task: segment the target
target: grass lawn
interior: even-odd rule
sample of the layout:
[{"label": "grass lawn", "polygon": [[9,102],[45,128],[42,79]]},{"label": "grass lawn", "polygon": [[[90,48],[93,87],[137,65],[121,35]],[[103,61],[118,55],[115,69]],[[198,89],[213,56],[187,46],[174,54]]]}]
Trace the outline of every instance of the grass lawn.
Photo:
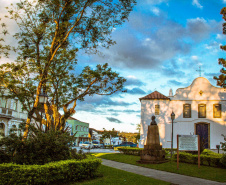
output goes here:
[{"label": "grass lawn", "polygon": [[[169,185],[171,184],[160,180],[158,180],[154,179],[139,175],[133,173],[127,172],[109,167],[102,165],[100,166],[99,173],[103,176],[97,177],[99,178],[84,181],[80,182],[70,183],[62,183],[62,184],[63,185],[135,185],[139,184],[152,185]],[[61,184],[57,184],[57,185],[61,185]]]},{"label": "grass lawn", "polygon": [[98,154],[93,154],[96,156],[105,159],[121,162],[149,168],[165,171],[181,174],[189,176],[192,176],[210,180],[222,182],[226,182],[226,170],[224,169],[211,167],[205,166],[200,166],[200,170],[197,165],[190,164],[184,163],[180,163],[179,168],[179,170],[177,170],[177,163],[172,161],[166,163],[160,164],[140,164],[136,162],[141,158],[138,156],[128,155],[122,154],[116,153],[118,154],[112,153],[100,153]]}]

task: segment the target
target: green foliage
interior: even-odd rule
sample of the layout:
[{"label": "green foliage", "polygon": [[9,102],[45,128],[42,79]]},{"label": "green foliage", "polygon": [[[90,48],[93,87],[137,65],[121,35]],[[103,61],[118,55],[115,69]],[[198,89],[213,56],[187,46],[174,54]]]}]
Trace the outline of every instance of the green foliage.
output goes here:
[{"label": "green foliage", "polygon": [[124,142],[125,141],[136,143],[139,141],[140,137],[140,133],[132,133],[124,132],[120,132],[119,135],[122,139],[123,137]]},{"label": "green foliage", "polygon": [[31,185],[40,184],[48,184],[56,182],[58,183],[60,182],[77,181],[83,179],[88,179],[94,176],[98,168],[101,164],[101,160],[91,156],[86,159],[80,160],[72,160],[74,159],[68,160],[48,163],[44,165],[19,165],[11,163],[0,164],[0,172],[1,180],[0,184],[10,184],[14,185],[19,184],[33,184]]},{"label": "green foliage", "polygon": [[50,130],[45,133],[32,126],[30,128],[31,131],[29,136],[26,140],[22,141],[22,135],[17,136],[16,134],[11,134],[5,137],[0,140],[0,154],[2,155],[1,159],[1,163],[4,162],[13,162],[19,164],[44,164],[53,161],[65,160],[70,158],[70,150],[71,144],[74,140],[73,136],[66,132]]},{"label": "green foliage", "polygon": [[78,153],[76,149],[71,149],[70,154],[70,158],[80,160],[88,158],[87,157],[87,155],[81,150],[78,151]]},{"label": "green foliage", "polygon": [[220,162],[225,168],[226,166],[226,154],[223,154],[220,160]]},{"label": "green foliage", "polygon": [[[225,71],[226,64],[226,60],[223,58],[219,58],[218,60],[218,64],[223,66],[221,70],[220,71],[221,74],[217,77],[218,76],[214,76],[214,79],[217,80],[217,85],[222,87],[226,88],[226,69]],[[225,20],[223,21],[226,21],[226,7],[224,7],[223,9],[222,7],[220,14],[222,14],[223,17],[221,17]],[[226,24],[225,22],[222,24],[223,30],[222,28],[223,34],[226,34]],[[221,49],[224,51],[226,51],[226,45],[221,45],[220,48]]]},{"label": "green foliage", "polygon": [[[219,167],[223,167],[223,163],[221,162],[222,154],[218,154],[206,149],[205,149],[200,156],[200,164],[202,165],[206,165],[215,167],[215,166]],[[195,164],[198,164],[198,155],[193,154],[185,152],[180,152],[179,154],[179,158],[180,162]],[[177,154],[174,154],[174,160],[178,159],[177,158]]]},{"label": "green foliage", "polygon": [[135,148],[131,147],[117,147],[118,150],[124,154],[131,155],[135,155],[140,156],[140,154],[143,149],[141,148],[137,148],[133,147]]},{"label": "green foliage", "polygon": [[207,179],[215,181],[224,182],[225,184],[226,180],[225,169],[220,168],[216,167],[212,167],[204,165],[199,169],[197,164],[193,164],[185,163],[180,162],[179,169],[178,171],[177,166],[177,162],[171,161],[165,163],[159,164],[141,164],[136,161],[140,160],[140,156],[128,155],[123,154],[119,153],[103,153],[101,154],[96,154],[101,158],[121,162],[121,163],[125,163],[143,167],[148,168],[164,171],[190,176],[199,177],[197,178]]},{"label": "green foliage", "polygon": [[116,137],[118,136],[118,132],[114,130],[116,129],[112,128],[114,129],[108,131],[104,128],[102,129],[104,130],[101,137],[102,141],[103,140],[107,138]]},{"label": "green foliage", "polygon": [[[41,114],[42,107],[38,106],[39,95],[42,91],[48,94],[48,107],[44,113],[49,120],[45,127],[55,126],[58,129],[64,127],[67,118],[74,114],[78,99],[83,101],[85,96],[91,96],[95,94],[104,95],[109,95],[119,91],[123,91],[123,84],[126,80],[111,69],[108,64],[98,65],[94,69],[88,66],[84,68],[81,73],[74,70],[77,63],[78,51],[82,50],[88,53],[97,53],[99,49],[105,47],[107,48],[115,43],[111,38],[111,34],[115,27],[121,26],[126,21],[136,2],[135,0],[116,0],[112,1],[106,0],[82,0],[78,1],[38,0],[24,0],[7,8],[8,10],[8,18],[14,20],[20,31],[14,35],[14,39],[18,42],[16,48],[4,45],[4,39],[0,37],[0,54],[8,55],[7,49],[15,50],[17,58],[14,62],[0,65],[0,87],[4,87],[4,89],[0,94],[1,97],[5,88],[7,91],[7,98],[17,99],[22,103],[23,109],[28,112],[28,120],[33,119],[37,122],[43,124]],[[0,32],[7,33],[6,25],[2,23]],[[59,110],[63,108],[64,113],[59,116]],[[52,118],[49,112],[54,112]],[[29,126],[29,120],[26,125]]]},{"label": "green foliage", "polygon": [[222,134],[222,135],[224,138],[224,142],[221,142],[221,146],[222,150],[226,151],[226,136]]}]

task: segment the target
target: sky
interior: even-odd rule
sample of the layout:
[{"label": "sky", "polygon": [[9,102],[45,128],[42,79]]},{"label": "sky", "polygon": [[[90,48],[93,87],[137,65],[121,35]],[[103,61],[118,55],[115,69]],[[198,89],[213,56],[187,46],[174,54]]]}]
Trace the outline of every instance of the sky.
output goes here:
[{"label": "sky", "polygon": [[[168,97],[170,88],[175,92],[179,88],[183,88],[189,86],[195,78],[199,77],[198,70],[200,66],[202,70],[201,76],[207,78],[212,85],[216,86],[216,82],[212,77],[219,75],[221,67],[218,63],[218,58],[224,57],[225,53],[220,49],[220,45],[225,44],[226,38],[222,33],[222,26],[223,20],[220,11],[226,4],[226,0],[138,0],[138,3],[129,17],[129,21],[120,27],[115,29],[112,34],[112,38],[117,44],[107,49],[101,49],[101,55],[87,55],[81,52],[78,59],[78,67],[89,65],[94,67],[98,64],[109,63],[113,70],[118,72],[122,76],[127,79],[125,86],[127,93],[116,93],[111,96],[98,96],[86,97],[84,102],[79,102],[76,108],[76,112],[73,117],[84,122],[89,123],[90,127],[99,130],[105,129],[110,130],[113,128],[119,131],[132,132],[136,132],[136,125],[140,123],[140,116],[141,108],[139,98],[143,97],[156,90]],[[12,2],[16,2],[19,0],[1,0],[0,17],[4,14],[2,7],[8,6]],[[10,29],[16,29],[12,24]]]}]

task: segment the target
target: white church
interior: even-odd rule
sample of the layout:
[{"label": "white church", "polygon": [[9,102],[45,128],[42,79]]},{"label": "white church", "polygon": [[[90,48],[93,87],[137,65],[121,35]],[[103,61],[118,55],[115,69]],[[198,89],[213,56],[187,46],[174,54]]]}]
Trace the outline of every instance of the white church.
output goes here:
[{"label": "white church", "polygon": [[170,88],[169,96],[166,96],[157,91],[141,98],[140,97],[141,107],[141,126],[139,147],[143,148],[146,143],[148,126],[150,124],[152,115],[156,116],[156,121],[159,128],[160,142],[164,148],[171,148],[171,140],[172,126],[171,113],[174,112],[175,116],[173,123],[173,148],[177,148],[177,135],[199,135],[205,148],[216,149],[216,145],[220,145],[223,140],[222,134],[226,135],[226,90],[212,85],[210,83],[205,77],[199,77],[194,80],[190,86],[177,89],[174,95]]}]

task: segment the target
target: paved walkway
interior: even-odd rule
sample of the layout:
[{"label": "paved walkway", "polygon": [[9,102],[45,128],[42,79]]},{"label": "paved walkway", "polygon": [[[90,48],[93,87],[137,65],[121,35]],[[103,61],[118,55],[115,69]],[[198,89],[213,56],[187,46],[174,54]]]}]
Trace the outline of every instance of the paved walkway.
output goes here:
[{"label": "paved walkway", "polygon": [[102,160],[102,164],[107,166],[122,170],[145,176],[148,177],[161,180],[175,184],[180,185],[224,185],[222,184],[226,185],[226,183],[221,183],[213,181],[203,179],[199,178],[182,175],[168,172],[161,171],[143,167],[127,164],[109,160],[103,159]]}]

